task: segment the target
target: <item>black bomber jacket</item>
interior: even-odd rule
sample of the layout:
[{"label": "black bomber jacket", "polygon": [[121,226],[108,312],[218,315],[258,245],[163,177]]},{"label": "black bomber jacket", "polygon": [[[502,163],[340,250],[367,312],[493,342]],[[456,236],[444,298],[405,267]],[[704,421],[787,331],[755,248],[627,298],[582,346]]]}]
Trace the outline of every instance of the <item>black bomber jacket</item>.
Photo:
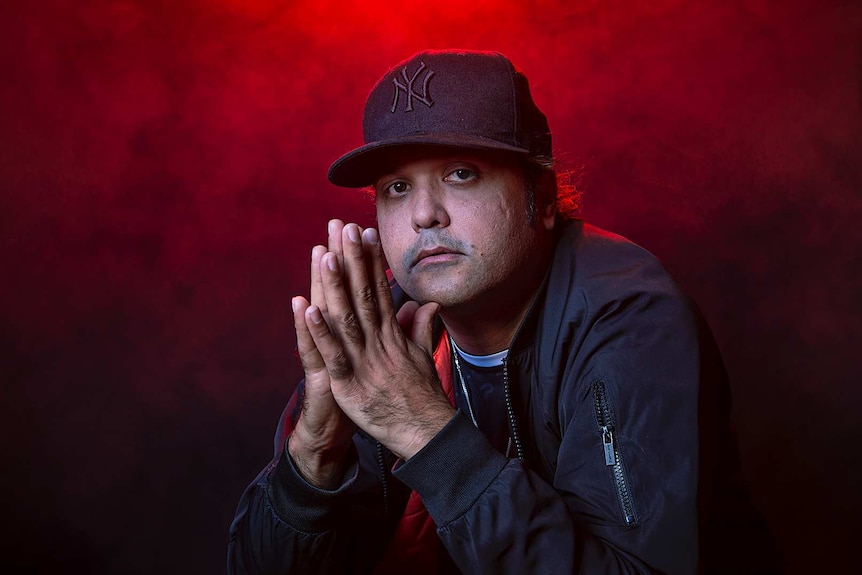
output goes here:
[{"label": "black bomber jacket", "polygon": [[[440,572],[472,574],[773,573],[776,569],[764,523],[752,506],[740,475],[737,448],[729,419],[730,401],[725,372],[715,343],[701,315],[653,255],[621,237],[576,220],[563,226],[544,284],[513,341],[505,362],[511,410],[510,434],[520,448],[521,458],[508,458],[496,450],[460,411],[424,449],[392,471],[397,459],[368,436],[356,434],[354,463],[337,491],[321,491],[301,480],[285,450],[286,429],[298,414],[302,384],[286,408],[276,436],[275,457],[243,494],[230,532],[228,573],[371,573],[399,519],[411,489],[418,493],[436,524],[442,559]],[[393,296],[400,301],[404,294],[395,286]]]}]

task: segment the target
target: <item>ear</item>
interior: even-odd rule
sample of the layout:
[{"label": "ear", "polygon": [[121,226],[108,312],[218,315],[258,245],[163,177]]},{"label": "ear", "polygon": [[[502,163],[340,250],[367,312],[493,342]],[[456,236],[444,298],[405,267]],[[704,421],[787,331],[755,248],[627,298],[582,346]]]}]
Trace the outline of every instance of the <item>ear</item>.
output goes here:
[{"label": "ear", "polygon": [[537,215],[539,223],[548,231],[553,230],[556,219],[556,202],[552,202],[548,204],[537,206]]},{"label": "ear", "polygon": [[549,231],[553,230],[555,224],[557,211],[556,206],[556,199],[558,188],[557,173],[551,169],[544,169],[539,172],[535,182],[536,206],[536,220],[545,230]]}]

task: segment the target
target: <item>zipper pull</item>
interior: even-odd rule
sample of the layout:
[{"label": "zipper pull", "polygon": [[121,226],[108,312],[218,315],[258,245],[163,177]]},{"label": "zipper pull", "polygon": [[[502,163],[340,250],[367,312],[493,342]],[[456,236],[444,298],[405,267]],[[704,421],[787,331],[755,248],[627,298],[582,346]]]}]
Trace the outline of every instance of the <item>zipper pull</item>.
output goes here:
[{"label": "zipper pull", "polygon": [[606,465],[608,466],[612,466],[616,463],[613,433],[609,426],[601,426],[602,435],[602,439],[604,450]]}]

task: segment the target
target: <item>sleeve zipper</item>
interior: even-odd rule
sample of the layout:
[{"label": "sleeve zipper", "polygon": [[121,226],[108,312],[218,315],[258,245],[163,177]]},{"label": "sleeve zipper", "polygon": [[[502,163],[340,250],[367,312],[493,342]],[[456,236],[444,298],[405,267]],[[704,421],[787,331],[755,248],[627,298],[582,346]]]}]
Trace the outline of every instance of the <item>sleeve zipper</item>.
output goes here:
[{"label": "sleeve zipper", "polygon": [[612,474],[625,524],[630,527],[637,526],[639,522],[623,467],[618,443],[615,439],[615,428],[605,389],[604,382],[600,381],[594,384],[593,390],[595,402],[596,416],[604,451],[605,465],[612,468]]}]

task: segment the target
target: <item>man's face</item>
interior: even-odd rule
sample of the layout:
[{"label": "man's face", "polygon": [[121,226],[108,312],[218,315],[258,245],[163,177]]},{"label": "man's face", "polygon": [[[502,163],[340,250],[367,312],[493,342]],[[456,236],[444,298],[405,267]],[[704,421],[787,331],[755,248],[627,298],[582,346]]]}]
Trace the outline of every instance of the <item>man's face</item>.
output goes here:
[{"label": "man's face", "polygon": [[412,298],[422,303],[433,301],[453,310],[466,303],[482,307],[517,304],[532,293],[537,274],[543,274],[545,261],[540,252],[546,232],[553,227],[553,217],[539,216],[534,225],[530,225],[525,196],[524,170],[521,161],[507,154],[466,150],[410,148],[396,152],[388,172],[376,180],[377,217],[381,241],[391,269],[397,281]]}]

